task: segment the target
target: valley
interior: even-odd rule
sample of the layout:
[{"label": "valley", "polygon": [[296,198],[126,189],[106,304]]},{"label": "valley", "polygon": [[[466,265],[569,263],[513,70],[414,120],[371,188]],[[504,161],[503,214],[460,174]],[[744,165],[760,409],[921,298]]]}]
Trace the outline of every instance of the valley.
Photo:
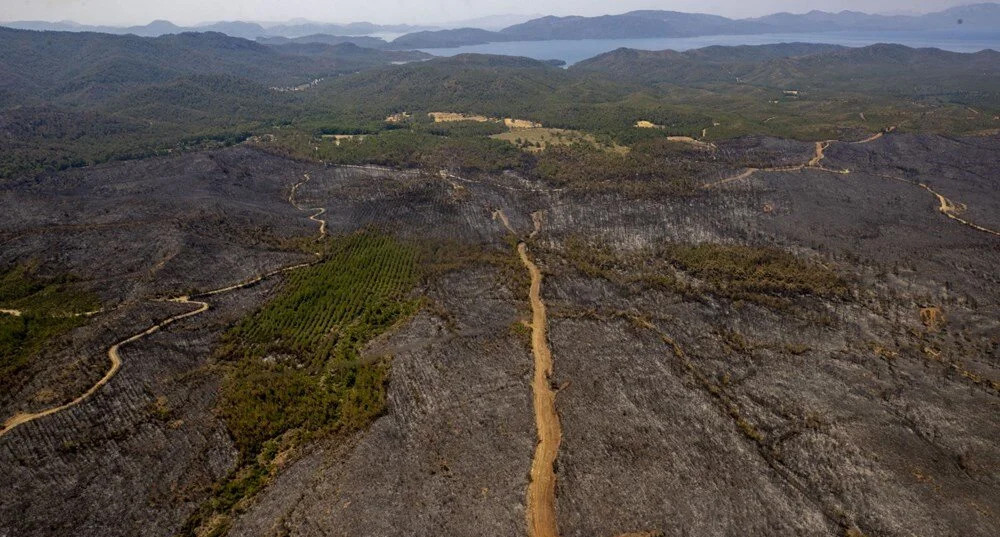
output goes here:
[{"label": "valley", "polygon": [[[654,537],[663,535],[992,536],[1000,513],[1000,273],[1000,84],[997,52],[957,53],[884,44],[857,48],[799,43],[654,52],[620,49],[565,67],[529,58],[471,54],[440,58],[374,46],[270,38],[271,45],[212,33],[149,37],[1,30],[0,75],[43,64],[49,67],[0,81],[0,475],[0,536],[186,536],[465,535]],[[516,30],[584,31],[593,20],[549,18]]]}]

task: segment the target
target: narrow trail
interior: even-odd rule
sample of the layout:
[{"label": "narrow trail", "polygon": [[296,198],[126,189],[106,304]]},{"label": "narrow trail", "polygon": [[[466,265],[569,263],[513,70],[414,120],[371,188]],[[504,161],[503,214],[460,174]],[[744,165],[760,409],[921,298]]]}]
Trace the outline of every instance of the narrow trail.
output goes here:
[{"label": "narrow trail", "polygon": [[537,211],[531,214],[533,225],[533,230],[529,236],[529,240],[533,239],[540,233],[543,222],[543,211]]},{"label": "narrow trail", "polygon": [[[92,317],[110,310],[102,308],[102,309],[92,311],[76,313],[62,313],[50,315],[45,315],[50,318],[69,318]],[[5,315],[17,317],[21,317],[26,313],[22,310],[12,309],[4,309],[0,308],[0,315]]]},{"label": "narrow trail", "polygon": [[499,220],[503,225],[509,233],[516,236],[517,234],[512,227],[508,218],[503,211],[499,209],[493,212],[493,220]]},{"label": "narrow trail", "polygon": [[[272,276],[311,266],[316,262],[298,264],[278,269],[229,286],[190,296],[185,295],[159,301],[196,306],[193,310],[173,316],[111,346],[106,353],[111,364],[110,368],[101,379],[80,396],[65,404],[33,413],[18,413],[3,423],[3,427],[0,431],[1,438],[20,425],[63,411],[83,403],[103,387],[115,376],[122,366],[120,350],[123,346],[136,342],[157,332],[164,328],[181,320],[199,315],[210,309],[210,303],[193,299],[215,296],[252,286]],[[308,174],[304,174],[305,179],[292,187],[288,201],[299,211],[311,210],[316,211],[309,219],[320,224],[318,241],[327,235],[326,221],[318,218],[326,211],[322,208],[303,208],[294,200],[297,189],[311,179]],[[90,316],[101,312],[97,311],[77,315]]]},{"label": "narrow trail", "polygon": [[311,208],[304,208],[295,201],[295,196],[299,187],[309,182],[311,178],[307,172],[304,176],[304,180],[292,186],[288,200],[290,204],[298,210],[303,211],[314,211],[313,215],[309,216],[309,219],[319,224],[319,235],[316,240],[320,240],[327,236],[327,224],[326,220],[318,218],[326,213],[326,208],[319,207]]}]

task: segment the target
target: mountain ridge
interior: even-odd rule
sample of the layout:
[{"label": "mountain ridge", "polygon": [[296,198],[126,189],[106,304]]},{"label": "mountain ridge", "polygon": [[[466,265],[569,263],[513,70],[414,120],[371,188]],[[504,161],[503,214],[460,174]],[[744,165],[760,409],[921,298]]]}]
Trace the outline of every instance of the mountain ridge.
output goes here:
[{"label": "mountain ridge", "polygon": [[[15,21],[0,24],[9,28],[44,31],[93,32],[150,37],[189,32],[219,32],[230,36],[278,44],[283,40],[332,43],[379,33],[404,33],[393,41],[377,48],[446,48],[495,42],[598,39],[692,37],[710,35],[748,35],[766,33],[803,33],[857,30],[870,31],[934,31],[957,28],[978,30],[1000,28],[1000,3],[979,3],[955,7],[920,15],[886,15],[847,10],[836,12],[814,10],[804,13],[779,12],[759,17],[736,19],[717,15],[663,10],[640,10],[596,16],[543,16],[496,30],[473,27],[438,27],[401,24],[382,25],[366,22],[339,24],[294,20],[283,23],[265,24],[241,21],[223,21],[193,26],[180,26],[165,20],[155,20],[146,25],[122,27],[102,25],[85,25],[73,22]],[[358,44],[375,47],[378,43],[354,41]]]},{"label": "mountain ridge", "polygon": [[491,42],[635,38],[659,38],[772,33],[799,33],[856,30],[887,31],[933,31],[956,28],[991,29],[1000,27],[1000,3],[982,3],[957,7],[917,16],[869,14],[846,10],[836,13],[814,10],[800,15],[784,12],[755,18],[733,19],[715,15],[658,10],[638,10],[620,14],[591,17],[573,16],[562,17],[548,16],[535,19],[494,32],[471,28],[458,30],[426,31],[401,36],[392,43],[397,47],[438,48],[483,44]]}]

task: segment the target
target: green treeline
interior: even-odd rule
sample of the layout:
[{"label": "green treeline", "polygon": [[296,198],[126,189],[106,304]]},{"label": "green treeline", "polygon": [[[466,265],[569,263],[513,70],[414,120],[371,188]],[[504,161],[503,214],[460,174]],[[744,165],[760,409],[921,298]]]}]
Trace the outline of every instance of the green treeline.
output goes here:
[{"label": "green treeline", "polygon": [[51,278],[38,275],[33,265],[20,265],[0,275],[0,308],[22,311],[20,316],[0,314],[0,384],[6,385],[12,377],[24,368],[44,347],[47,342],[84,323],[86,318],[75,314],[96,310],[100,305],[94,295],[76,288],[71,277]]}]

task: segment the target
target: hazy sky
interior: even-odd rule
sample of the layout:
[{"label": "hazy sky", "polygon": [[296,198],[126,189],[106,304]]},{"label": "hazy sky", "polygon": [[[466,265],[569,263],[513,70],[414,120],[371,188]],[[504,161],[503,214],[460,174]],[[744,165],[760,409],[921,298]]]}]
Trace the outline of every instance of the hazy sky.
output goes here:
[{"label": "hazy sky", "polygon": [[981,0],[813,0],[498,0],[134,0],[0,0],[0,20],[74,20],[81,23],[102,24],[144,24],[155,19],[166,19],[182,24],[221,20],[282,21],[298,17],[328,22],[370,21],[380,23],[438,23],[498,14],[517,14],[594,15],[625,12],[634,9],[666,9],[691,12],[714,13],[734,17],[756,16],[780,11],[803,12],[813,9],[832,11],[847,9],[870,12],[894,12],[933,11],[956,5],[974,3]]}]

